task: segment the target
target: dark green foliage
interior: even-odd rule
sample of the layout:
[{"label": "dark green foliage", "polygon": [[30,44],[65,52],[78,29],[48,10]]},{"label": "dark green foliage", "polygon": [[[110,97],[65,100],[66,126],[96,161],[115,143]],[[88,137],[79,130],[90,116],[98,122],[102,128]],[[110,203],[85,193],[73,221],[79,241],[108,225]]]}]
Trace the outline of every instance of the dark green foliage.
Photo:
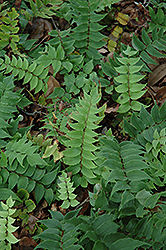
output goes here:
[{"label": "dark green foliage", "polygon": [[104,35],[102,35],[99,31],[103,29],[104,27],[105,26],[101,26],[98,22],[106,16],[101,14],[96,14],[95,11],[98,7],[99,1],[94,0],[82,1],[81,0],[77,1],[70,0],[69,3],[70,8],[71,6],[71,12],[70,12],[73,19],[73,22],[75,22],[77,26],[73,29],[72,30],[70,36],[76,40],[74,44],[75,47],[78,48],[80,53],[86,56],[88,60],[93,59],[97,61],[101,59],[101,56],[97,49],[102,47],[106,42],[103,41]]},{"label": "dark green foliage", "polygon": [[35,4],[33,0],[27,0],[27,2],[30,2],[30,5],[33,12],[34,16],[45,18],[51,18],[51,16],[55,15],[55,10],[56,10],[61,6],[57,6],[63,2],[60,0],[36,0],[36,2]]},{"label": "dark green foliage", "polygon": [[23,84],[29,83],[30,81],[30,90],[35,89],[35,93],[39,92],[40,90],[44,90],[46,81],[47,80],[48,68],[46,68],[42,65],[39,65],[35,60],[34,62],[30,64],[26,58],[22,59],[20,56],[18,60],[13,54],[11,61],[9,57],[5,55],[5,59],[4,61],[1,57],[0,60],[0,66],[1,64],[0,70],[5,74],[13,73],[14,77],[18,76],[18,80],[23,79]]},{"label": "dark green foliage", "polygon": [[[21,226],[28,228],[28,221],[30,213],[34,213],[34,209],[44,201],[54,210],[56,202],[57,208],[64,213],[51,211],[51,219],[41,221],[43,230],[48,228],[35,238],[39,244],[35,249],[94,250],[105,250],[166,249],[166,236],[165,221],[166,209],[165,205],[166,163],[165,157],[166,151],[166,102],[160,109],[155,102],[150,113],[141,103],[146,90],[145,72],[151,72],[147,65],[155,63],[153,56],[157,58],[165,58],[166,39],[165,30],[165,5],[156,0],[157,9],[150,8],[151,21],[148,29],[142,29],[141,39],[133,33],[132,48],[124,44],[119,44],[113,58],[109,57],[102,60],[101,49],[106,43],[105,35],[112,27],[106,27],[100,24],[107,23],[104,7],[108,11],[110,5],[119,1],[95,0],[68,0],[63,2],[59,0],[23,0],[18,11],[11,7],[12,1],[8,2],[9,9],[5,9],[5,3],[1,5],[0,26],[0,62],[0,199],[7,200],[7,206],[1,203],[0,208],[0,241],[0,249],[9,242],[9,246],[17,241],[11,233],[16,229],[11,225],[14,221],[10,215],[22,222]],[[44,34],[39,41],[30,39],[19,27],[26,30],[26,24],[31,21],[34,17],[50,18],[55,30],[51,31],[48,36]],[[123,137],[124,141],[113,136],[111,129],[112,124],[111,117],[117,118],[115,114],[107,114],[106,120],[101,123],[107,109],[107,103],[112,104],[115,100],[118,104],[117,108],[122,117],[120,125],[121,131],[128,133],[128,137]],[[58,80],[59,88],[50,85],[49,77]],[[37,225],[30,227],[30,233],[38,235],[39,231]],[[107,17],[112,19],[117,5],[114,9],[110,10]],[[18,208],[14,215],[10,208],[14,205]],[[65,19],[58,24],[55,15]],[[37,132],[32,126],[37,125]],[[25,124],[33,125],[25,128]],[[12,200],[9,196],[16,200],[15,204]],[[33,102],[28,101],[23,94]],[[39,134],[33,137],[34,132]]]},{"label": "dark green foliage", "polygon": [[[165,15],[163,10],[159,8],[156,14],[154,9],[150,7],[149,9],[151,16],[152,21],[150,24],[149,30],[148,32],[144,29],[142,29],[142,41],[140,41],[140,40],[137,36],[133,35],[132,44],[135,49],[139,51],[141,59],[148,64],[157,64],[156,62],[151,56],[158,58],[162,58],[166,56],[165,54],[166,46],[166,35],[165,31],[164,26],[166,26],[166,20]],[[148,33],[151,32],[151,39]]]},{"label": "dark green foliage", "polygon": [[78,231],[77,227],[76,227],[70,223],[71,218],[75,218],[78,213],[78,211],[73,212],[69,212],[66,216],[62,217],[64,216],[59,212],[50,211],[51,215],[52,215],[52,219],[46,220],[42,220],[41,222],[49,229],[47,229],[39,235],[38,235],[33,238],[37,239],[39,238],[43,240],[35,249],[41,248],[43,249],[54,250],[55,248],[58,250],[62,249],[65,250],[69,249],[74,250],[85,249],[80,246],[82,245],[77,244],[78,240],[77,238],[79,234]]},{"label": "dark green foliage", "polygon": [[29,216],[29,212],[30,214],[36,207],[35,203],[30,199],[29,198],[29,194],[25,189],[21,189],[17,192],[17,196],[21,199],[21,201],[17,201],[15,202],[15,206],[19,206],[18,207],[14,214],[13,215],[14,219],[15,218],[19,217],[22,221],[21,225],[24,226],[28,223]]},{"label": "dark green foliage", "polygon": [[17,140],[13,140],[6,145],[6,149],[5,153],[1,153],[1,158],[0,162],[1,164],[1,180],[0,178],[1,184],[0,188],[6,187],[12,190],[16,185],[18,190],[22,188],[26,189],[29,193],[34,191],[35,197],[37,203],[44,197],[47,201],[50,204],[54,198],[54,193],[56,186],[52,185],[59,171],[59,165],[54,165],[53,162],[46,163],[37,152],[38,152],[38,146],[34,146],[32,142],[28,141],[26,137]]},{"label": "dark green foliage", "polygon": [[[1,77],[0,86],[0,146],[5,146],[6,144],[5,138],[12,138],[16,132],[18,127],[19,117],[18,118],[18,119],[12,121],[11,119],[14,118],[14,114],[12,114],[17,112],[17,108],[16,105],[21,108],[22,108],[30,103],[27,99],[18,92],[13,92],[14,87],[13,78],[14,77],[10,76],[5,78]],[[10,122],[9,123],[6,121],[10,120]]]}]

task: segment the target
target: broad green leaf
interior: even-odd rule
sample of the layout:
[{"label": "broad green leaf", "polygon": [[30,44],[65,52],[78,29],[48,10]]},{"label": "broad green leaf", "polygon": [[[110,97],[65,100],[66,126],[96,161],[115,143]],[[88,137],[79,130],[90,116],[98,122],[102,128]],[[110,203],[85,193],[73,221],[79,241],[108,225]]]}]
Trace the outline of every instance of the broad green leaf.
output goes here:
[{"label": "broad green leaf", "polygon": [[143,27],[142,32],[142,39],[145,44],[148,45],[152,43],[152,41],[147,33]]},{"label": "broad green leaf", "polygon": [[129,135],[133,137],[137,134],[137,130],[131,125],[130,125],[128,121],[127,122],[125,118],[124,121],[124,129]]},{"label": "broad green leaf", "polygon": [[[132,101],[131,104],[131,108],[135,111],[140,111],[141,109],[141,103],[137,101]],[[145,92],[146,92],[146,91],[145,90]]]},{"label": "broad green leaf", "polygon": [[127,75],[119,75],[121,76],[114,77],[114,79],[116,82],[125,84],[128,83],[129,80]]},{"label": "broad green leaf", "polygon": [[37,182],[34,192],[35,192],[35,198],[37,203],[39,203],[39,201],[43,198],[45,191],[44,186],[42,184],[38,184]]},{"label": "broad green leaf", "polygon": [[151,55],[155,57],[161,58],[166,56],[165,54],[163,54],[156,49],[151,45],[148,45],[146,51],[147,49],[147,52]]},{"label": "broad green leaf", "polygon": [[123,84],[119,85],[119,86],[115,88],[116,92],[121,93],[127,92],[128,90],[128,85],[126,84]]},{"label": "broad green leaf", "polygon": [[132,46],[137,50],[143,51],[146,47],[133,33]]},{"label": "broad green leaf", "polygon": [[41,165],[46,166],[47,164],[40,156],[39,154],[35,153],[31,155],[29,155],[27,156],[27,160],[30,165],[32,166],[37,165]]},{"label": "broad green leaf", "polygon": [[130,104],[128,102],[124,104],[119,107],[118,112],[120,113],[124,113],[128,112],[131,108]]},{"label": "broad green leaf", "polygon": [[98,241],[96,241],[94,245],[92,250],[100,250],[98,249],[103,250],[107,250],[107,248],[105,244],[103,243],[105,242],[101,242],[99,239]]},{"label": "broad green leaf", "polygon": [[[147,90],[143,90],[145,91],[135,92],[130,92],[130,97],[132,100],[136,100],[140,98],[145,94]],[[141,108],[137,109],[139,112],[140,109]],[[133,108],[132,104],[131,105]]]},{"label": "broad green leaf", "polygon": [[137,240],[130,238],[123,238],[125,239],[120,239],[116,241],[114,241],[116,242],[112,244],[112,249],[115,250],[120,250],[118,249],[125,250],[135,250],[135,249],[145,245],[148,247],[152,246],[150,245],[152,244],[147,243]]},{"label": "broad green leaf", "polygon": [[90,74],[91,73],[93,68],[94,68],[93,61],[94,60],[90,60],[90,61],[86,63],[83,67],[84,72],[88,74]]},{"label": "broad green leaf", "polygon": [[158,65],[158,63],[151,58],[145,51],[142,51],[140,55],[143,60],[148,64],[153,64]]},{"label": "broad green leaf", "polygon": [[129,76],[129,82],[131,83],[135,83],[141,81],[145,76],[145,75],[131,74]]}]

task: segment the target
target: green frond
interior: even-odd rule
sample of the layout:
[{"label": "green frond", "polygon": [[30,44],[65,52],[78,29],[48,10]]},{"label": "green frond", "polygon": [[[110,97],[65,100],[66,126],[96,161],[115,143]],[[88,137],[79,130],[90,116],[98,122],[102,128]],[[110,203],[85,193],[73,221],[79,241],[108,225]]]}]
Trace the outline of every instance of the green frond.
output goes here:
[{"label": "green frond", "polygon": [[23,79],[23,84],[30,83],[30,90],[31,90],[35,89],[35,93],[37,93],[41,90],[43,90],[45,89],[48,72],[48,68],[46,68],[42,65],[38,64],[35,60],[30,66],[28,61],[25,57],[23,60],[20,56],[18,60],[13,54],[11,61],[10,58],[6,55],[5,54],[5,59],[4,61],[1,57],[0,63],[1,67],[0,66],[0,71],[3,71],[4,74],[7,74],[12,73],[14,77],[18,77],[18,80]]},{"label": "green frond", "polygon": [[118,112],[123,113],[125,113],[129,111],[129,110],[138,111],[141,109],[141,103],[137,101],[140,98],[145,94],[146,90],[142,90],[145,88],[146,84],[141,84],[137,82],[141,81],[144,77],[144,75],[140,74],[141,68],[142,70],[143,65],[140,66],[136,64],[140,62],[140,57],[133,57],[138,52],[131,50],[132,49],[128,46],[126,50],[122,53],[124,53],[124,57],[117,57],[117,59],[120,64],[118,67],[114,67],[114,68],[119,75],[115,77],[114,78],[114,82],[118,85],[115,89],[117,93],[121,93],[120,94],[117,100],[116,100],[120,105]]},{"label": "green frond", "polygon": [[12,234],[19,228],[12,225],[14,222],[16,220],[11,217],[16,210],[11,208],[13,207],[15,202],[12,199],[12,197],[9,197],[6,202],[6,204],[5,205],[2,201],[1,203],[0,212],[0,247],[1,249],[10,250],[11,248],[11,244],[14,244],[18,242],[19,240]]},{"label": "green frond", "polygon": [[[94,161],[96,160],[95,152],[98,147],[94,143],[96,144],[98,140],[94,138],[98,134],[93,131],[99,127],[95,123],[101,118],[96,116],[99,111],[96,106],[100,99],[100,95],[98,92],[97,88],[94,88],[89,95],[84,91],[84,99],[80,100],[80,105],[76,105],[76,111],[72,113],[71,117],[73,121],[69,126],[74,130],[68,131],[67,136],[72,139],[66,142],[67,150],[63,151],[64,157],[63,162],[71,167],[67,168],[75,175],[74,180],[77,185],[87,186],[86,178],[91,179],[96,178],[94,172],[97,167]],[[78,175],[81,173],[82,177]]]},{"label": "green frond", "polygon": [[60,183],[59,182],[58,186],[60,189],[59,188],[59,193],[58,198],[63,201],[63,204],[60,206],[65,209],[66,209],[70,207],[70,206],[73,207],[77,206],[80,203],[75,199],[76,197],[75,193],[74,195],[73,193],[75,189],[73,186],[73,184],[70,180],[70,177],[67,177],[67,174],[63,171],[61,176],[59,177]]},{"label": "green frond", "polygon": [[76,226],[72,225],[69,221],[78,219],[76,217],[78,213],[78,210],[75,211],[70,212],[64,216],[59,212],[51,211],[50,211],[52,218],[53,219],[44,220],[40,221],[49,229],[46,229],[45,231],[38,235],[33,238],[36,239],[41,239],[42,241],[43,242],[39,243],[35,249],[39,248],[52,250],[56,248],[57,250],[64,249],[70,249],[77,250],[84,249],[79,243],[78,245],[78,241],[77,237],[79,236],[79,233]]}]

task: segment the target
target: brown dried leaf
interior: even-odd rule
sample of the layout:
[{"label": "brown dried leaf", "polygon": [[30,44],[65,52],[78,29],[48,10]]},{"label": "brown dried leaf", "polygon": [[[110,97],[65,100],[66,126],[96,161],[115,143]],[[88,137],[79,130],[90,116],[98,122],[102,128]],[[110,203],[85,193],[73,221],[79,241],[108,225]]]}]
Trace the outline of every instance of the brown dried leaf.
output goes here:
[{"label": "brown dried leaf", "polygon": [[51,23],[47,20],[45,20],[41,18],[38,18],[34,19],[31,23],[30,21],[26,28],[25,33],[29,33],[30,34],[29,38],[32,39],[39,39],[43,37],[48,35],[48,31],[49,32],[53,30],[53,27]]},{"label": "brown dried leaf", "polygon": [[119,105],[118,103],[116,107],[108,107],[105,112],[105,113],[109,113],[116,112],[118,110],[119,106]]},{"label": "brown dried leaf", "polygon": [[25,236],[22,238],[21,239],[19,242],[19,246],[22,247],[30,247],[31,246],[36,247],[37,245],[37,244],[33,239],[26,236]]},{"label": "brown dried leaf", "polygon": [[15,5],[17,9],[20,9],[22,0],[15,0]]},{"label": "brown dried leaf", "polygon": [[54,202],[51,206],[51,211],[57,211],[57,202]]},{"label": "brown dried leaf", "polygon": [[46,98],[52,93],[53,93],[55,87],[60,87],[60,85],[58,81],[52,76],[50,76],[48,82],[47,81],[48,88],[47,93],[46,91],[45,98]]},{"label": "brown dried leaf", "polygon": [[34,227],[36,223],[37,219],[35,216],[31,215],[30,216],[28,220],[28,226],[32,232],[34,229]]},{"label": "brown dried leaf", "polygon": [[153,73],[150,73],[149,76],[148,81],[148,85],[152,86],[159,82],[162,78],[166,76],[166,63],[162,64],[161,64],[156,67],[153,71]]}]

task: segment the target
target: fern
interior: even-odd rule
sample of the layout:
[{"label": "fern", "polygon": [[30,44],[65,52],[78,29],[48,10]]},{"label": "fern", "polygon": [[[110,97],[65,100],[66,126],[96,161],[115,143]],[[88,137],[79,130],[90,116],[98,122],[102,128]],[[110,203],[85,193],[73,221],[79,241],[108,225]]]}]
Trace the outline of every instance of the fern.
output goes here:
[{"label": "fern", "polygon": [[[0,146],[5,146],[7,142],[3,139],[11,138],[14,136],[17,131],[18,133],[17,126],[18,128],[19,117],[15,120],[11,120],[15,117],[13,113],[18,113],[16,105],[21,108],[22,108],[30,103],[25,97],[18,92],[13,92],[14,86],[13,82],[13,78],[14,77],[10,76],[5,78],[2,77],[2,81],[0,83]],[[20,130],[18,131],[22,133],[25,130]]]},{"label": "fern", "polygon": [[130,47],[126,47],[128,48],[124,51],[125,56],[122,58],[119,57],[117,58],[121,65],[120,67],[115,67],[116,71],[122,75],[120,75],[116,77],[114,77],[114,81],[121,84],[115,88],[116,92],[121,93],[123,93],[118,97],[117,101],[120,105],[118,112],[123,113],[127,112],[131,109],[132,110],[139,111],[141,108],[141,104],[137,101],[136,100],[143,96],[145,94],[146,90],[141,90],[147,85],[145,84],[140,84],[136,82],[138,82],[144,78],[144,75],[141,75],[139,72],[141,69],[143,65],[139,66],[136,66],[140,59],[139,57],[137,58],[131,57],[137,53],[136,51],[132,51]]},{"label": "fern", "polygon": [[[157,3],[156,1],[156,5],[158,5],[156,10],[153,8],[149,7],[149,10],[151,18],[151,22],[147,23],[149,24],[149,28],[148,31],[153,31],[153,29],[157,30],[157,29],[161,30],[159,29],[164,29],[165,32],[166,28],[166,22],[165,13],[166,7],[165,3]],[[162,8],[163,6],[163,10]],[[155,6],[155,3],[154,4]]]},{"label": "fern", "polygon": [[51,18],[51,16],[55,15],[55,10],[56,10],[61,6],[57,6],[63,2],[60,0],[36,0],[35,4],[32,0],[28,0],[29,4],[30,2],[31,9],[33,12],[34,16],[45,18]]},{"label": "fern", "polygon": [[[41,222],[48,227],[45,231],[38,235],[34,237],[35,239],[39,238],[43,240],[36,248],[48,249],[50,250],[55,248],[58,249],[81,249],[88,250],[92,249],[94,250],[103,249],[107,250],[112,248],[113,249],[124,248],[133,250],[137,247],[143,246],[150,248],[151,244],[131,238],[120,232],[118,230],[120,226],[114,222],[114,218],[112,214],[104,214],[99,216],[92,213],[90,217],[82,216],[76,217],[78,210],[67,213],[65,216],[58,212],[51,211],[52,219],[45,220]],[[73,243],[77,242],[77,244]]]},{"label": "fern", "polygon": [[65,164],[69,165],[68,170],[72,172],[74,176],[73,180],[74,180],[76,186],[80,185],[84,187],[87,186],[87,179],[92,181],[96,178],[95,171],[97,167],[94,161],[97,158],[94,154],[98,147],[93,144],[98,140],[93,138],[97,135],[93,130],[99,127],[94,123],[101,119],[94,114],[99,113],[99,109],[97,109],[96,105],[100,99],[100,95],[98,93],[97,88],[94,88],[89,95],[84,92],[84,99],[80,101],[80,108],[78,105],[76,108],[76,112],[71,115],[71,117],[74,122],[69,124],[73,131],[68,131],[67,136],[72,139],[64,144],[69,148],[63,151],[64,156],[63,160]]},{"label": "fern", "polygon": [[79,234],[77,229],[74,225],[70,224],[69,218],[70,219],[75,218],[79,211],[69,212],[66,216],[62,217],[64,216],[59,212],[50,211],[51,214],[53,219],[45,220],[40,221],[49,229],[47,229],[39,235],[35,236],[34,239],[39,239],[39,238],[43,240],[35,249],[39,248],[52,250],[56,248],[57,250],[64,249],[62,250],[73,249],[75,250],[84,249],[81,245],[77,244],[78,240],[77,238]]},{"label": "fern", "polygon": [[15,238],[15,237],[12,233],[16,231],[17,229],[17,227],[15,227],[12,225],[14,222],[16,220],[11,217],[16,210],[17,209],[12,209],[13,206],[15,202],[13,201],[11,197],[9,197],[5,205],[2,201],[1,203],[0,216],[0,248],[6,250],[10,250],[11,248],[11,244],[14,244],[19,241],[19,240]]},{"label": "fern", "polygon": [[116,0],[110,0],[112,1],[108,0],[103,0],[101,1],[100,2],[98,8],[96,11],[98,12],[103,11],[106,7],[111,9],[111,5],[120,1]]},{"label": "fern", "polygon": [[106,16],[102,14],[97,14],[94,12],[97,8],[99,4],[99,1],[94,0],[90,0],[82,1],[80,0],[76,2],[72,0],[68,2],[70,7],[71,5],[73,22],[77,23],[77,27],[71,30],[71,32],[70,37],[74,38],[76,41],[74,45],[75,47],[79,49],[79,53],[80,53],[85,56],[88,60],[94,59],[96,62],[100,60],[101,56],[97,49],[102,47],[106,42],[102,40],[105,36],[100,33],[99,31],[105,27],[97,23]]},{"label": "fern", "polygon": [[29,217],[29,213],[31,213],[36,207],[35,203],[30,199],[29,198],[29,194],[25,189],[21,189],[17,192],[17,196],[21,199],[21,203],[20,201],[16,201],[15,204],[16,207],[17,205],[17,209],[13,215],[14,218],[20,218],[22,220],[21,225],[22,227],[26,225],[27,223],[28,225],[28,220],[30,216]]},{"label": "fern", "polygon": [[13,140],[6,145],[6,149],[5,153],[1,152],[1,167],[0,171],[1,175],[1,183],[0,188],[7,187],[9,189],[13,189],[16,185],[18,190],[22,188],[27,190],[30,194],[33,190],[37,203],[44,197],[50,205],[54,198],[54,193],[56,189],[56,185],[53,184],[60,167],[59,164],[55,165],[49,161],[50,165],[42,159],[38,153],[38,147],[33,145],[31,141],[27,141],[26,137],[22,137],[21,139],[17,140]]},{"label": "fern", "polygon": [[65,68],[67,71],[67,73],[70,72],[73,67],[73,66],[69,61],[65,60],[65,53],[61,45],[58,46],[56,50],[55,49],[55,48],[50,45],[49,44],[49,48],[46,47],[48,51],[48,53],[38,58],[37,62],[40,64],[44,65],[44,67],[46,67],[50,65],[52,65],[54,71],[54,75],[62,69]]},{"label": "fern", "polygon": [[[150,12],[152,20],[150,27],[148,32],[151,32],[151,38],[145,29],[142,29],[142,41],[137,37],[133,34],[132,44],[135,49],[139,51],[141,59],[148,64],[159,64],[154,60],[153,60],[151,56],[158,58],[165,58],[166,42],[166,36],[165,32],[164,25],[166,25],[166,20],[164,16],[164,13],[162,9],[158,9],[158,11],[156,15],[155,12],[152,8],[150,8]],[[157,25],[153,23],[153,22],[157,23]],[[161,53],[162,50],[165,53]],[[151,25],[154,24],[153,26]]]},{"label": "fern", "polygon": [[79,203],[76,199],[75,201],[76,195],[72,192],[76,189],[73,187],[73,183],[70,182],[70,177],[67,178],[67,174],[64,172],[62,172],[62,176],[59,177],[60,183],[58,185],[60,189],[59,188],[59,193],[60,193],[58,197],[61,200],[63,200],[63,204],[60,206],[65,209],[69,208],[69,206],[75,207],[75,206],[79,204]]},{"label": "fern", "polygon": [[12,11],[9,11],[6,9],[2,11],[1,10],[5,4],[6,3],[4,3],[0,5],[0,43],[0,48],[2,49],[7,46],[9,45],[13,52],[18,53],[18,49],[17,46],[20,39],[18,35],[17,34],[19,30],[19,27],[17,26],[18,22],[18,19],[17,19],[19,15],[15,9],[16,8],[12,8]]},{"label": "fern", "polygon": [[37,64],[37,63],[35,60],[30,66],[28,61],[26,58],[22,59],[21,58],[20,56],[18,60],[17,59],[13,54],[12,59],[12,60],[7,56],[5,54],[5,59],[4,61],[1,57],[0,59],[0,63],[1,67],[0,66],[0,71],[3,71],[4,74],[8,74],[11,73],[15,76],[14,77],[18,76],[18,80],[23,79],[23,84],[30,82],[30,90],[35,89],[35,93],[37,93],[41,90],[44,90],[46,81],[47,81],[48,68],[44,68],[44,66],[42,65]]},{"label": "fern", "polygon": [[52,31],[48,34],[53,38],[49,40],[46,44],[50,44],[51,46],[55,46],[56,49],[59,45],[61,45],[65,52],[65,54],[69,56],[74,50],[75,48],[73,45],[75,41],[75,39],[71,38],[70,35],[70,29],[61,31],[57,29]]}]

